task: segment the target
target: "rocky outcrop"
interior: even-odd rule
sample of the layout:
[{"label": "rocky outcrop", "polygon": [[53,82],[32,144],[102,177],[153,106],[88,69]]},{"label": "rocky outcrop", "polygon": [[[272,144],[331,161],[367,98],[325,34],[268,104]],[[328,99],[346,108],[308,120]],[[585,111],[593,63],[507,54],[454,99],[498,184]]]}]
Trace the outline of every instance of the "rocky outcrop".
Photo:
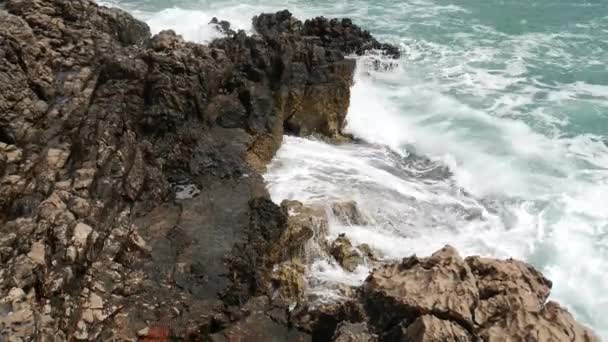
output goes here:
[{"label": "rocky outcrop", "polygon": [[361,299],[365,306],[369,321],[386,340],[429,341],[445,340],[450,341],[502,340],[523,341],[598,341],[590,331],[577,323],[567,311],[554,302],[546,302],[552,284],[532,267],[524,263],[513,260],[501,261],[476,257],[462,259],[454,249],[448,246],[427,258],[410,257],[397,264],[386,265],[372,272],[361,289]]},{"label": "rocky outcrop", "polygon": [[554,302],[547,301],[552,283],[532,267],[516,260],[500,260],[477,257],[461,258],[453,247],[447,246],[427,258],[409,257],[398,263],[387,263],[375,269],[360,288],[349,298],[337,302],[296,309],[291,318],[294,324],[320,341],[414,341],[418,342],[445,341],[574,341],[587,342],[599,340],[589,329],[577,323],[569,312]]},{"label": "rocky outcrop", "polygon": [[318,37],[324,47],[335,48],[350,54],[354,54],[361,55],[370,50],[376,50],[387,56],[394,58],[398,58],[400,54],[399,48],[389,44],[379,42],[367,31],[363,30],[347,18],[341,19],[329,19],[321,17],[305,21],[303,29],[304,34],[311,36]]}]

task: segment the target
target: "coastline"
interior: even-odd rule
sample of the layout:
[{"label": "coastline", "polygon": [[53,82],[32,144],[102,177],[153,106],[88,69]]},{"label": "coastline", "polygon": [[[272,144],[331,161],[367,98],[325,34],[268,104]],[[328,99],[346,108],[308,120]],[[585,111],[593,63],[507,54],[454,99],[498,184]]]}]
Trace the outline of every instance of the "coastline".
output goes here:
[{"label": "coastline", "polygon": [[[16,0],[4,2],[8,13],[1,13],[0,42],[5,55],[1,73],[3,88],[0,169],[3,176],[1,189],[2,260],[8,267],[0,272],[1,303],[10,309],[0,317],[8,338],[49,337],[63,339],[153,338],[159,329],[177,337],[224,340],[232,338],[340,340],[341,335],[360,334],[364,340],[400,338],[449,338],[465,340],[488,333],[524,338],[525,327],[500,330],[500,324],[490,328],[460,308],[486,300],[493,309],[486,315],[511,319],[520,314],[537,321],[535,334],[561,338],[561,327],[567,326],[568,339],[593,340],[592,335],[556,304],[544,304],[551,284],[529,266],[519,265],[493,280],[508,285],[487,292],[514,290],[491,302],[475,284],[468,302],[452,307],[453,297],[432,296],[432,287],[423,287],[420,293],[439,302],[430,304],[404,293],[394,296],[392,291],[402,285],[376,281],[384,273],[399,272],[403,278],[440,264],[478,285],[479,259],[464,261],[449,248],[428,259],[413,258],[396,265],[380,265],[360,290],[352,289],[352,301],[309,309],[302,298],[306,265],[298,260],[324,220],[322,213],[291,202],[278,207],[269,198],[260,173],[279,148],[284,134],[307,136],[313,134],[341,141],[355,65],[346,55],[378,48],[395,57],[399,50],[379,42],[347,19],[339,21],[319,19],[302,23],[285,11],[254,18],[257,36],[234,31],[206,46],[186,42],[170,30],[151,37],[148,27],[120,10],[102,8],[89,1]],[[509,282],[528,271],[541,280],[530,289]],[[374,309],[394,300],[398,318],[376,315]],[[331,247],[333,256],[353,257],[353,250]],[[175,192],[186,187],[197,189],[190,194],[178,199]],[[486,261],[495,268],[510,267],[510,262]],[[453,335],[424,336],[434,332]],[[531,299],[521,293],[536,293]]]}]

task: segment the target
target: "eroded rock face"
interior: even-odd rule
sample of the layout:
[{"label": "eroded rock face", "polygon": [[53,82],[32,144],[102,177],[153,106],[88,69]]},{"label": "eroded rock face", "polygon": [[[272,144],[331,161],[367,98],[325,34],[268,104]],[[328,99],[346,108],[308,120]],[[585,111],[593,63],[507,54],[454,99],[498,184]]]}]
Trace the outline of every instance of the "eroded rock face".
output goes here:
[{"label": "eroded rock face", "polygon": [[[144,336],[168,335],[180,338],[207,334],[243,319],[224,314],[228,307],[239,307],[253,296],[272,295],[274,265],[285,265],[282,280],[288,282],[283,295],[299,297],[302,290],[291,275],[302,271],[295,259],[311,234],[269,199],[260,173],[279,147],[284,133],[340,135],[348,103],[355,61],[343,57],[349,52],[286,26],[304,26],[287,12],[260,16],[254,22],[261,34],[252,36],[230,31],[227,23],[217,23],[228,36],[207,46],[187,42],[174,32],[166,30],[151,38],[148,26],[120,10],[101,7],[89,0],[6,0],[0,13],[0,258],[4,266],[0,271],[0,298],[17,316],[0,309],[2,337],[64,340],[69,336],[79,340],[135,339]],[[177,193],[177,188],[197,189],[191,196]],[[354,30],[352,45],[364,44]]]},{"label": "eroded rock face", "polygon": [[403,320],[414,321],[420,314],[431,314],[455,321],[469,329],[474,326],[472,309],[480,298],[475,278],[469,267],[453,248],[447,247],[426,259],[422,259],[415,257],[406,258],[399,264],[386,265],[373,272],[366,281],[363,288],[367,302],[367,307],[376,326],[387,328]]},{"label": "eroded rock face", "polygon": [[386,265],[372,272],[362,287],[361,299],[364,303],[371,324],[389,340],[434,341],[438,340],[461,341],[489,340],[506,341],[510,340],[535,341],[598,341],[591,332],[576,322],[568,312],[553,302],[545,303],[550,291],[551,283],[532,267],[519,261],[510,260],[502,261],[477,257],[462,259],[452,247],[448,246],[427,258],[410,257],[397,264]]}]

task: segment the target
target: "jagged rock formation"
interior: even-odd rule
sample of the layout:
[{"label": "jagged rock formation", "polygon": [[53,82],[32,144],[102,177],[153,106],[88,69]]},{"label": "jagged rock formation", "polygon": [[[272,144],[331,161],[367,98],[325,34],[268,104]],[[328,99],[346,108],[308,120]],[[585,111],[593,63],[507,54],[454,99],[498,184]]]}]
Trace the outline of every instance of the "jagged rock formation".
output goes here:
[{"label": "jagged rock formation", "polygon": [[361,288],[360,299],[367,313],[368,323],[387,341],[592,341],[597,340],[590,331],[577,323],[567,311],[554,302],[546,302],[550,292],[551,282],[532,267],[515,259],[502,261],[478,257],[461,258],[453,247],[448,246],[427,258],[412,257],[403,259],[401,263],[385,265],[373,271]]},{"label": "jagged rock formation", "polygon": [[[371,285],[380,273],[373,274],[361,294],[370,293],[369,300],[353,298],[352,302],[308,310],[303,295],[302,273],[306,262],[305,245],[326,229],[314,210],[293,202],[279,207],[270,200],[259,173],[279,148],[283,134],[319,134],[339,139],[346,115],[355,63],[344,55],[378,49],[397,57],[398,49],[381,43],[349,21],[320,18],[302,23],[286,11],[253,18],[258,35],[229,31],[228,25],[217,22],[229,35],[206,46],[187,42],[169,30],[152,37],[147,26],[119,10],[100,7],[90,0],[4,0],[0,12],[0,262],[0,339],[11,341],[46,340],[162,340],[170,337],[197,340],[328,340],[335,336],[339,340],[387,335],[384,329],[402,327],[407,335],[428,330],[440,317],[421,318],[416,325],[401,322],[409,317],[368,316],[375,294],[382,289]],[[578,330],[572,318],[554,305],[545,305],[487,326],[491,317],[498,317],[513,300],[507,295],[488,298],[501,304],[475,307],[488,317],[484,322],[472,322],[465,309],[450,326],[483,336],[515,334],[510,323],[535,319],[543,333],[553,333],[551,316]],[[485,275],[488,283],[474,286],[480,299],[483,285],[493,291],[494,285]],[[523,298],[518,303],[528,308],[535,299]],[[472,272],[484,268],[467,263]]]},{"label": "jagged rock formation", "polygon": [[[88,0],[8,0],[0,14],[0,223],[1,227],[0,255],[5,266],[0,272],[0,295],[12,316],[2,320],[4,336],[65,339],[137,338],[136,332],[156,331],[159,323],[176,336],[211,333],[233,320],[226,308],[240,306],[252,296],[264,294],[274,265],[288,260],[278,256],[276,241],[288,231],[288,215],[269,200],[259,172],[279,148],[283,133],[339,135],[348,106],[355,61],[343,57],[346,51],[316,43],[304,33],[282,29],[291,26],[303,26],[286,11],[253,19],[261,34],[249,37],[242,32],[205,46],[186,42],[170,30],[151,37],[147,26],[119,10],[100,7]],[[177,190],[189,187],[196,198],[189,198]],[[362,44],[372,40],[371,36],[359,36],[350,34]]]},{"label": "jagged rock formation", "polygon": [[292,313],[292,320],[299,329],[310,332],[316,341],[413,341],[420,342],[443,341],[555,341],[574,341],[587,342],[600,340],[588,329],[577,323],[569,312],[554,302],[547,301],[552,283],[531,266],[517,260],[499,260],[476,257],[461,258],[453,247],[447,246],[427,258],[409,257],[398,263],[387,263],[375,269],[350,298],[340,303],[319,305],[300,309]]}]

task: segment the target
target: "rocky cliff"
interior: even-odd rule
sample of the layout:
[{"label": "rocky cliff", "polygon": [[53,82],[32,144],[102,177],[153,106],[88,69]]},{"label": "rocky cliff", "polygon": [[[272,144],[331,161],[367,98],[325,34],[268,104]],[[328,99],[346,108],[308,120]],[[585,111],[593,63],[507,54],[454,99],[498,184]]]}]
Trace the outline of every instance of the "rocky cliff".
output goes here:
[{"label": "rocky cliff", "polygon": [[[225,29],[227,36],[206,46],[187,42],[170,30],[151,37],[148,27],[120,10],[100,7],[90,0],[0,0],[0,246],[0,337],[9,341],[116,340],[166,340],[170,338],[219,341],[356,340],[436,340],[434,336],[452,336],[456,340],[512,336],[516,338],[593,338],[556,304],[544,304],[549,286],[542,276],[516,262],[504,265],[531,273],[540,283],[511,285],[491,272],[483,259],[460,259],[451,252],[379,268],[348,302],[313,308],[304,298],[305,246],[325,224],[320,211],[289,202],[280,207],[270,201],[260,174],[280,146],[283,134],[316,135],[339,140],[347,111],[355,63],[344,55],[362,54],[373,48],[396,58],[399,50],[380,42],[348,20],[315,19],[302,23],[286,11],[253,17],[256,36]],[[408,277],[421,278],[434,286],[412,286]],[[462,288],[466,296],[450,297]],[[528,326],[529,322],[539,322],[536,331]],[[446,263],[447,271],[432,268]],[[430,299],[420,300],[428,289]]]}]

